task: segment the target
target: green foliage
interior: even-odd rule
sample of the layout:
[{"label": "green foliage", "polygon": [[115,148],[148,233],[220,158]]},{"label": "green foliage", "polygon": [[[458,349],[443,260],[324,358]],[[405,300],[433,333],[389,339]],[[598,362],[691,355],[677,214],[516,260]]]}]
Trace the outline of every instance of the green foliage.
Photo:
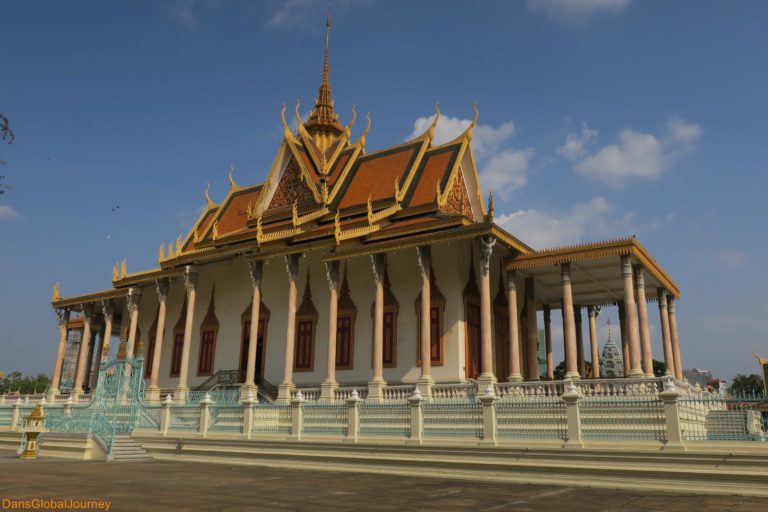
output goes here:
[{"label": "green foliage", "polygon": [[[566,372],[566,361],[561,361],[553,370],[554,380],[561,380],[565,378]],[[593,378],[589,377],[591,374],[592,365],[590,361],[586,360],[585,365],[586,374],[589,376],[586,378]]]},{"label": "green foliage", "polygon": [[652,363],[654,376],[659,377],[664,376],[667,370],[667,366],[664,362],[654,359],[653,358]]},{"label": "green foliage", "polygon": [[0,394],[11,393],[18,393],[22,395],[45,392],[48,388],[50,383],[50,377],[42,373],[35,376],[24,376],[18,371],[14,371],[0,379]]},{"label": "green foliage", "polygon": [[731,384],[728,388],[729,394],[733,396],[745,396],[764,395],[764,386],[762,377],[758,374],[751,374],[747,375],[743,374],[737,374],[733,379]]}]

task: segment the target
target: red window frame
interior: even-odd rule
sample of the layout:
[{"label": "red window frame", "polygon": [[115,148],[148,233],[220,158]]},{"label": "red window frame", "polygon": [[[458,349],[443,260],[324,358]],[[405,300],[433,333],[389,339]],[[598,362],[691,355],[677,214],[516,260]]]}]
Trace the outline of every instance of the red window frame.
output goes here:
[{"label": "red window frame", "polygon": [[345,315],[337,318],[336,343],[336,357],[335,364],[337,369],[352,369],[353,365],[354,321],[352,315]]},{"label": "red window frame", "polygon": [[299,371],[313,371],[314,339],[315,321],[311,319],[297,320],[296,341],[294,363],[294,370]]},{"label": "red window frame", "polygon": [[177,377],[180,375],[181,359],[183,350],[184,338],[184,332],[174,332],[174,337],[172,354],[171,363],[171,371],[170,373],[171,377]]},{"label": "red window frame", "polygon": [[205,329],[201,334],[200,351],[198,365],[198,376],[212,375],[213,369],[216,340],[216,329]]}]

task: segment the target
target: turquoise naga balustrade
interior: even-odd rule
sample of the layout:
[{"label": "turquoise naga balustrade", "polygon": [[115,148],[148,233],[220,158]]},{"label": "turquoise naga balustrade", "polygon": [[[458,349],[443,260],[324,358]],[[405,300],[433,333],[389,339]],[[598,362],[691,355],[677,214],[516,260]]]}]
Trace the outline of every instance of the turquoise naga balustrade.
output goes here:
[{"label": "turquoise naga balustrade", "polygon": [[84,406],[73,405],[68,414],[60,407],[46,409],[46,427],[52,432],[81,433],[93,434],[99,437],[106,447],[109,457],[116,433],[130,433],[136,428],[160,430],[160,408],[147,406],[143,401],[144,382],[143,377],[143,357],[102,362],[99,369],[98,386],[90,402]]},{"label": "turquoise naga balustrade", "polygon": [[423,433],[425,437],[440,437],[483,438],[483,420],[482,403],[473,399],[457,399],[453,400],[447,400],[427,401],[422,403],[423,417]]},{"label": "turquoise naga balustrade", "polygon": [[292,426],[292,413],[291,406],[287,404],[262,404],[253,408],[253,420],[252,433],[282,434],[290,434]]},{"label": "turquoise naga balustrade", "polygon": [[408,403],[400,401],[396,403],[388,403],[364,402],[359,405],[360,422],[359,427],[359,433],[362,435],[393,437],[409,437],[411,424],[410,413],[410,407]]},{"label": "turquoise naga balustrade", "polygon": [[758,405],[765,403],[766,398],[761,395],[725,396],[717,394],[703,393],[704,394],[681,397],[678,402],[681,430],[684,441],[768,441],[768,415],[758,410]]}]

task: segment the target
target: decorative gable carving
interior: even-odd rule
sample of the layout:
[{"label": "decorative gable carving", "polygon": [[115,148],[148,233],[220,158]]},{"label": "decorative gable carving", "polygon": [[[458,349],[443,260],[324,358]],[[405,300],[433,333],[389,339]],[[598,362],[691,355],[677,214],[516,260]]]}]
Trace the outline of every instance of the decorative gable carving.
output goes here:
[{"label": "decorative gable carving", "polygon": [[302,180],[301,170],[295,159],[291,158],[276,189],[268,209],[284,207],[290,207],[295,202],[300,205],[308,203],[314,202],[314,196],[303,179]]},{"label": "decorative gable carving", "polygon": [[441,210],[446,213],[450,213],[458,215],[463,215],[469,218],[473,218],[470,201],[464,180],[462,169],[459,169],[456,178],[449,192],[444,205]]}]

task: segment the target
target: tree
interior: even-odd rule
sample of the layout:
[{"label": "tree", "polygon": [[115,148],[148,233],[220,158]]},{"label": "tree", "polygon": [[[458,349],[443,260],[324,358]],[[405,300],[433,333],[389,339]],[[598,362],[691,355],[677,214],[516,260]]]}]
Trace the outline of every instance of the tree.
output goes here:
[{"label": "tree", "polygon": [[50,379],[48,375],[42,373],[35,376],[23,376],[21,372],[17,371],[13,371],[4,377],[0,379],[0,394],[11,393],[17,393],[23,395],[45,392],[48,388],[50,383]]},{"label": "tree", "polygon": [[652,363],[654,376],[658,377],[662,377],[666,374],[667,366],[664,362],[654,359],[653,358]]},{"label": "tree", "polygon": [[735,396],[743,396],[764,395],[764,384],[761,376],[757,374],[751,374],[747,375],[743,374],[737,374],[733,379],[731,384],[728,388],[729,394]]},{"label": "tree", "polygon": [[[561,380],[565,378],[566,372],[566,361],[561,361],[553,370],[553,375],[555,380]],[[592,365],[590,361],[585,361],[585,368],[587,376],[586,378],[592,378],[591,373]]]}]

